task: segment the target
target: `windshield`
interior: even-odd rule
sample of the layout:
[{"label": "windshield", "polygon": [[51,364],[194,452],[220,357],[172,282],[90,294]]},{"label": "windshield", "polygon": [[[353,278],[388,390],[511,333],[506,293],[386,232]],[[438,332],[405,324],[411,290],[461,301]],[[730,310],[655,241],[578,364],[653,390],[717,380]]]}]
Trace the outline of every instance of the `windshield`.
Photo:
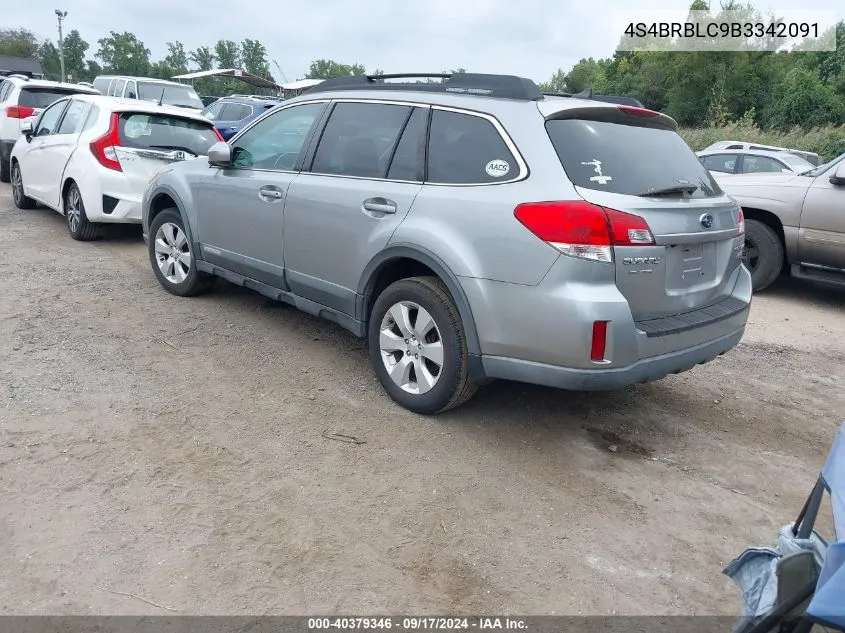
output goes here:
[{"label": "windshield", "polygon": [[119,132],[122,146],[143,149],[152,149],[165,151],[180,150],[188,152],[197,156],[206,155],[210,147],[220,140],[214,131],[211,123],[164,115],[123,113],[120,120]]},{"label": "windshield", "polygon": [[200,110],[204,107],[201,100],[192,87],[186,86],[141,82],[138,89],[139,93],[139,99],[153,101],[157,102],[161,99],[162,104],[166,105],[195,108]]},{"label": "windshield", "polygon": [[80,92],[69,89],[41,88],[34,87],[24,87],[21,91],[17,105],[39,109],[43,109],[57,100],[72,94],[77,94]]},{"label": "windshield", "polygon": [[642,195],[649,192],[662,192],[668,195],[689,195],[693,198],[722,196],[722,191],[710,173],[680,136],[674,131],[612,122],[581,119],[560,119],[547,121],[546,128],[567,176],[578,187],[629,195]]},{"label": "windshield", "polygon": [[845,159],[845,152],[838,157],[811,170],[805,172],[801,172],[801,175],[804,175],[812,177],[816,177],[820,175],[836,164]]}]

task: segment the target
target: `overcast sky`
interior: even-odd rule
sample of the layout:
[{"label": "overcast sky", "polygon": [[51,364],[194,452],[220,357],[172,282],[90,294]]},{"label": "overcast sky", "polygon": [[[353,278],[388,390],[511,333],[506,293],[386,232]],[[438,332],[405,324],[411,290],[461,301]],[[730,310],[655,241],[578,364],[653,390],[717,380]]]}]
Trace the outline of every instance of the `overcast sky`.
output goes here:
[{"label": "overcast sky", "polygon": [[[567,70],[581,58],[611,56],[621,34],[612,30],[609,17],[615,9],[639,10],[628,0],[314,0],[262,0],[241,3],[230,0],[63,0],[24,2],[9,1],[15,8],[2,14],[2,26],[29,28],[41,38],[57,39],[56,8],[68,11],[64,30],[78,29],[90,46],[89,59],[97,52],[97,40],[112,30],[134,32],[152,52],[153,62],[166,55],[166,42],[180,40],[188,51],[202,45],[213,46],[218,39],[258,39],[267,47],[274,76],[276,59],[288,81],[303,77],[312,59],[325,58],[347,63],[363,63],[369,71],[382,67],[386,72],[436,72],[461,66],[475,72],[504,72],[546,81],[559,67]],[[647,9],[672,9],[682,22],[690,0],[646,0]],[[836,3],[830,0],[801,0],[804,9],[831,10]],[[779,8],[795,6],[793,0],[772,5],[754,2],[758,8]]]}]

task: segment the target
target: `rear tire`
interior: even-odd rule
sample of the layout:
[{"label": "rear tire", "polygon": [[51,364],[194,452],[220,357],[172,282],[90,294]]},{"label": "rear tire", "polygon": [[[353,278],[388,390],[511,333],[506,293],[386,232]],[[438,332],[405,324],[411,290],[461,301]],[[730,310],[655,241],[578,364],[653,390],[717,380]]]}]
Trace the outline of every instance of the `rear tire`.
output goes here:
[{"label": "rear tire", "polygon": [[468,355],[465,332],[458,310],[445,285],[437,277],[414,277],[395,282],[385,289],[376,300],[369,320],[368,339],[371,361],[376,374],[387,392],[396,403],[413,412],[428,415],[445,411],[463,405],[475,392],[478,386],[470,381]]},{"label": "rear tire", "polygon": [[150,224],[148,249],[150,262],[155,276],[164,289],[177,296],[192,296],[206,291],[213,285],[214,277],[198,270],[196,266],[195,255],[192,251],[192,246],[185,230],[183,221],[177,209],[171,208],[158,213]]},{"label": "rear tire", "polygon": [[69,233],[74,240],[81,241],[91,241],[97,236],[98,224],[88,221],[80,191],[76,183],[72,183],[65,196],[64,207]]},{"label": "rear tire", "polygon": [[745,240],[743,261],[751,273],[753,291],[758,292],[763,290],[773,283],[781,273],[784,259],[784,247],[779,236],[771,227],[757,220],[745,220]]},{"label": "rear tire", "polygon": [[16,161],[12,168],[12,190],[14,202],[17,208],[24,210],[34,209],[36,206],[36,202],[25,195],[22,182],[22,176],[19,165]]},{"label": "rear tire", "polygon": [[10,161],[10,157],[4,157],[0,154],[0,182],[9,183],[11,176]]}]

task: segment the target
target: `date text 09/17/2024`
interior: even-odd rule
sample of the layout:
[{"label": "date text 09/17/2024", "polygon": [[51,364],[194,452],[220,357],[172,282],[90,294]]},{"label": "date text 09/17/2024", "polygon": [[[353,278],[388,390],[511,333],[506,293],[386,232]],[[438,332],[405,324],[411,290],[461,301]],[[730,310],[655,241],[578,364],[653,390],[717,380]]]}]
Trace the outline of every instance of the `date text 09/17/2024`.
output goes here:
[{"label": "date text 09/17/2024", "polygon": [[329,630],[333,629],[382,630],[469,630],[473,629],[486,630],[526,630],[527,626],[525,621],[521,619],[508,617],[479,617],[475,618],[461,617],[448,618],[444,617],[403,617],[399,618],[381,617],[321,617],[308,619],[307,627],[309,631]]}]

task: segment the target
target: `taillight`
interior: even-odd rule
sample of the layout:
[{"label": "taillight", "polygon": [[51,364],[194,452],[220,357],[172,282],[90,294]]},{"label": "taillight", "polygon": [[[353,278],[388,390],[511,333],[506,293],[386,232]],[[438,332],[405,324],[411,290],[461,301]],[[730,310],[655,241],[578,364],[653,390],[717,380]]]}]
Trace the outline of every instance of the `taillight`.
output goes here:
[{"label": "taillight", "polygon": [[739,236],[744,235],[745,231],[744,213],[741,208],[738,211],[737,215],[738,227],[738,231],[737,235]]},{"label": "taillight", "polygon": [[24,119],[33,116],[35,113],[35,109],[31,107],[23,106],[8,106],[6,109],[6,117],[13,119]]},{"label": "taillight", "polygon": [[90,143],[90,150],[99,163],[106,168],[118,171],[123,171],[117,155],[116,148],[120,146],[119,127],[119,114],[113,112],[110,119],[110,126],[108,131],[102,136],[96,139]]},{"label": "taillight", "polygon": [[517,205],[514,216],[534,234],[563,253],[568,255],[596,261],[613,262],[612,246],[641,246],[654,245],[654,238],[645,220],[638,216],[611,209],[604,208],[584,201],[561,201],[528,203]]}]

